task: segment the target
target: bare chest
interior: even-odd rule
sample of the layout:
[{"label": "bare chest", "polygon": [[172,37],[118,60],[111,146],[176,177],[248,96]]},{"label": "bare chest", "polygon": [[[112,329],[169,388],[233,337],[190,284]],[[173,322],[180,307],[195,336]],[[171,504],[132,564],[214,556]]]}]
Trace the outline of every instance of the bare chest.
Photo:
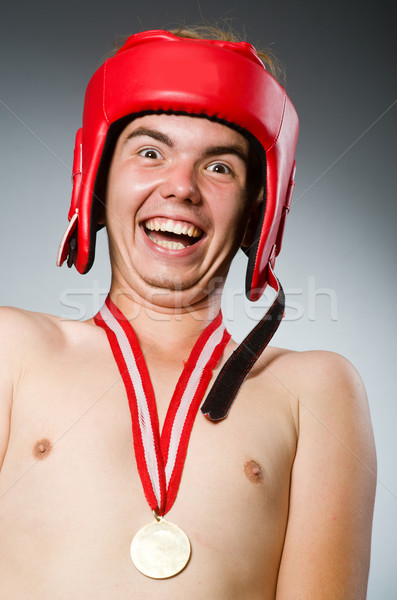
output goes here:
[{"label": "bare chest", "polygon": [[[8,450],[0,479],[2,500],[0,512],[9,552],[18,554],[22,545],[33,567],[43,548],[51,548],[51,573],[58,572],[56,586],[66,557],[70,570],[84,563],[87,577],[100,566],[107,565],[126,589],[138,582],[149,586],[146,578],[135,572],[129,557],[129,546],[136,531],[153,519],[144,495],[134,456],[131,418],[123,384],[114,363],[106,361],[98,367],[95,361],[87,360],[69,370],[55,361],[44,377],[32,374],[21,387],[15,406]],[[217,424],[210,423],[199,413],[194,424],[177,499],[167,518],[183,528],[191,540],[193,551],[191,562],[182,577],[196,577],[206,571],[208,581],[224,579],[237,585],[245,585],[259,565],[262,569],[263,577],[275,581],[287,521],[289,480],[295,445],[294,434],[285,405],[270,393],[258,390],[257,382],[247,380],[227,420]],[[166,409],[160,399],[161,420]],[[104,590],[108,586],[109,576],[104,575]],[[169,390],[164,389],[164,396],[168,398]]]}]

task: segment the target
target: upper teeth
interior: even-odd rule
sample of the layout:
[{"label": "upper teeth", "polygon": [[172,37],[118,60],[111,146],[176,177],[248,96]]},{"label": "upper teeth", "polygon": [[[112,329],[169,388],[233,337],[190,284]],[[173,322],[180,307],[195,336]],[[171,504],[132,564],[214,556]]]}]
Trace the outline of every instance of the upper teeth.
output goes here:
[{"label": "upper teeth", "polygon": [[151,219],[144,222],[144,226],[148,229],[152,231],[165,231],[179,235],[183,234],[195,238],[200,236],[202,232],[196,227],[192,225],[171,220],[171,219],[165,221],[156,219]]}]

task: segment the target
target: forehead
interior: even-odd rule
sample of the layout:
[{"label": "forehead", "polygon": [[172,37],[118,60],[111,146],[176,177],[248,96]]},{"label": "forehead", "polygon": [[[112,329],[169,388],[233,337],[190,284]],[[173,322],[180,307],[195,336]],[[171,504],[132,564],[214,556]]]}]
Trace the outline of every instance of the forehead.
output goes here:
[{"label": "forehead", "polygon": [[134,119],[124,128],[119,137],[119,143],[124,143],[133,132],[142,131],[151,131],[164,133],[175,146],[186,146],[190,145],[210,146],[214,145],[235,146],[239,147],[243,153],[247,155],[249,146],[248,140],[244,136],[234,129],[226,125],[209,119],[205,117],[168,114],[151,114]]}]

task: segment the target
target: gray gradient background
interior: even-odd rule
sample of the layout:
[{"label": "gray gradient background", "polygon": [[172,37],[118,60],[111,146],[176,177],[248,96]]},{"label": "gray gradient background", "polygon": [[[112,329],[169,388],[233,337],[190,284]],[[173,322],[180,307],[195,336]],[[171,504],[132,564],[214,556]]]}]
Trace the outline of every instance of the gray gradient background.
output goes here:
[{"label": "gray gradient background", "polygon": [[[95,266],[87,276],[54,265],[57,246],[65,226],[71,188],[70,175],[75,130],[80,126],[84,89],[100,58],[110,49],[114,36],[149,28],[168,27],[183,18],[189,24],[229,16],[237,27],[246,27],[248,39],[258,46],[270,44],[287,66],[287,88],[300,116],[301,132],[297,155],[298,169],[293,209],[288,220],[283,251],[276,270],[286,289],[289,309],[274,343],[295,349],[328,349],[346,355],[359,369],[368,390],[378,451],[379,467],[371,569],[368,599],[391,600],[397,598],[397,540],[396,409],[395,246],[396,203],[395,198],[397,93],[394,32],[397,15],[394,2],[342,2],[338,0],[331,3],[279,1],[192,2],[172,1],[57,2],[16,2],[2,11],[0,28],[1,206],[0,238],[1,272],[0,303],[70,317],[89,317],[99,306],[92,290],[106,291],[109,280],[106,241],[102,233]],[[245,260],[239,255],[233,267],[225,310],[232,320],[230,327],[238,339],[261,312],[242,303],[241,290]],[[86,309],[71,308],[72,302],[81,302]],[[332,291],[312,295],[322,287]]]}]

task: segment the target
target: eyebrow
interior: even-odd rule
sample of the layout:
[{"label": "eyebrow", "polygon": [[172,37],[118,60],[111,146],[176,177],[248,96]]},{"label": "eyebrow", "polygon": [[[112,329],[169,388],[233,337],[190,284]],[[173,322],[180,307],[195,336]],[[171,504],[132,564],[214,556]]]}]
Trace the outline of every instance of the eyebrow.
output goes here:
[{"label": "eyebrow", "polygon": [[241,159],[244,163],[248,164],[248,157],[245,151],[241,147],[237,145],[232,144],[230,145],[222,145],[210,147],[203,152],[204,157],[213,155],[217,156],[225,154],[231,154],[236,156]]},{"label": "eyebrow", "polygon": [[[225,154],[231,154],[236,156],[242,160],[246,165],[248,162],[248,158],[247,154],[241,146],[234,144],[219,145],[206,148],[202,155],[204,159],[206,156],[219,156]],[[133,138],[145,136],[150,137],[162,143],[173,149],[174,145],[168,135],[157,130],[148,129],[148,128],[141,127],[128,134],[124,142],[125,145]]]},{"label": "eyebrow", "polygon": [[130,140],[136,137],[146,136],[151,137],[156,140],[165,144],[170,147],[173,147],[173,144],[170,138],[165,134],[159,131],[141,127],[129,133],[124,142],[125,144]]}]

